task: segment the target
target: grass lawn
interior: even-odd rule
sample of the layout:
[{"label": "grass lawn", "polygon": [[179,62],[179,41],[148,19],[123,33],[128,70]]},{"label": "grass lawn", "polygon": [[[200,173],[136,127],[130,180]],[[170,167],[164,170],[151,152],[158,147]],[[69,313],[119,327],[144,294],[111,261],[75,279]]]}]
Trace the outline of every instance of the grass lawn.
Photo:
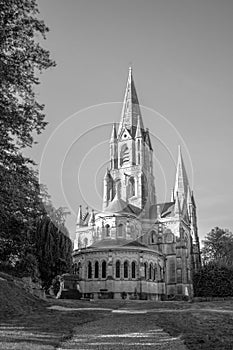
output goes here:
[{"label": "grass lawn", "polygon": [[[57,346],[61,340],[69,339],[73,333],[79,334],[79,330],[83,329],[83,325],[103,319],[104,332],[117,324],[120,329],[122,324],[125,332],[131,329],[143,331],[150,328],[154,325],[162,328],[172,336],[182,336],[188,349],[203,350],[233,350],[233,301],[202,302],[198,303],[174,302],[128,301],[104,300],[91,301],[58,300],[45,303],[31,310],[28,314],[23,313],[15,315],[13,314],[6,316],[0,314],[0,350],[10,350],[8,349],[21,350],[52,350]],[[76,308],[80,307],[85,308],[135,309],[148,310],[147,314],[114,314],[107,310],[97,310],[75,311],[64,312],[52,310],[48,310],[45,306],[55,305],[53,304]]]}]

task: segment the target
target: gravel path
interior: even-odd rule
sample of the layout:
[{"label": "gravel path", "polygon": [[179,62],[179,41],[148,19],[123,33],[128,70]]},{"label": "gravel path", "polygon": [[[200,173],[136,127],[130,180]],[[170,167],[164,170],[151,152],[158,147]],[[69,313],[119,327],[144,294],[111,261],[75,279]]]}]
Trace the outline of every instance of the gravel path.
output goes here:
[{"label": "gravel path", "polygon": [[134,314],[121,313],[110,313],[96,321],[90,322],[77,327],[71,339],[63,342],[57,350],[66,350],[75,349],[82,350],[87,349],[116,350],[118,349],[137,350],[141,349],[146,350],[187,350],[187,348],[179,337],[173,337],[155,325],[146,323],[147,315],[143,314],[139,310],[139,313],[134,312]]}]

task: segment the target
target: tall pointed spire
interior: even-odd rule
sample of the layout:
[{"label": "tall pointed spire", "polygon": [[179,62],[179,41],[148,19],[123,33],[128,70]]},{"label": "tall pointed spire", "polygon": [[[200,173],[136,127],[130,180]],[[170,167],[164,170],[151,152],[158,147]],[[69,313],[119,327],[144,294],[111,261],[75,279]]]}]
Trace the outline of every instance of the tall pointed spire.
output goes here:
[{"label": "tall pointed spire", "polygon": [[136,131],[138,120],[138,116],[140,119],[141,128],[144,129],[141,114],[139,103],[133,78],[132,71],[132,67],[129,67],[129,71],[127,83],[122,110],[120,123],[118,131],[118,137],[125,126],[131,133],[133,137],[134,136]]},{"label": "tall pointed spire", "polygon": [[80,205],[79,208],[77,218],[77,227],[79,227],[83,226],[83,220],[82,209],[82,205]]},{"label": "tall pointed spire", "polygon": [[112,128],[112,132],[111,136],[110,143],[113,143],[117,138],[116,128],[116,124],[114,123]]},{"label": "tall pointed spire", "polygon": [[140,116],[138,116],[138,120],[136,132],[135,136],[136,138],[141,137],[142,137],[142,129],[141,120]]},{"label": "tall pointed spire", "polygon": [[92,210],[89,221],[89,226],[95,226],[95,214],[93,208]]},{"label": "tall pointed spire", "polygon": [[181,149],[179,145],[178,150],[178,159],[177,164],[176,175],[174,191],[175,195],[177,192],[179,197],[181,208],[183,207],[183,203],[186,198],[187,198],[189,183],[188,184],[188,179],[184,164],[181,152]]}]

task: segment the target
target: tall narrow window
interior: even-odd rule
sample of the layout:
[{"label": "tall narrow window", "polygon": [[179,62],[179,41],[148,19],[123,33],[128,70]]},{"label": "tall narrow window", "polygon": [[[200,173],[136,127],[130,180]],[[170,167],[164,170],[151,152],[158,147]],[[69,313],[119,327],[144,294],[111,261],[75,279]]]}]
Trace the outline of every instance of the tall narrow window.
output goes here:
[{"label": "tall narrow window", "polygon": [[84,247],[86,248],[88,244],[88,238],[86,236],[84,239]]},{"label": "tall narrow window", "polygon": [[155,265],[154,270],[154,280],[156,281],[158,278],[158,272],[157,265]]},{"label": "tall narrow window", "polygon": [[102,264],[102,278],[106,278],[106,261],[103,261]]},{"label": "tall narrow window", "polygon": [[133,177],[130,177],[129,181],[128,190],[128,194],[129,198],[133,196],[135,196],[135,181]]},{"label": "tall narrow window", "polygon": [[129,162],[130,158],[129,150],[126,144],[124,144],[121,149],[120,154],[120,166],[124,165],[124,164]]},{"label": "tall narrow window", "polygon": [[99,276],[99,263],[97,260],[95,263],[94,276],[94,278],[98,278]]},{"label": "tall narrow window", "polygon": [[106,236],[107,237],[111,236],[110,235],[110,226],[108,224],[105,226]]},{"label": "tall narrow window", "polygon": [[136,278],[136,266],[135,262],[132,262],[131,267],[131,273],[132,279]]},{"label": "tall narrow window", "polygon": [[79,262],[77,268],[77,270],[76,274],[77,274],[79,278],[81,278],[82,270],[82,266],[80,262]]},{"label": "tall narrow window", "polygon": [[117,261],[116,264],[116,278],[120,278],[120,261]]},{"label": "tall narrow window", "polygon": [[88,263],[88,277],[89,279],[92,278],[92,265],[90,261]]},{"label": "tall narrow window", "polygon": [[153,268],[152,264],[150,264],[149,269],[149,279],[152,280],[152,276]]},{"label": "tall narrow window", "polygon": [[121,236],[119,237],[123,236],[123,224],[119,224],[118,227],[118,236]]},{"label": "tall narrow window", "polygon": [[151,234],[151,243],[156,243],[156,235],[155,231],[152,231]]},{"label": "tall narrow window", "polygon": [[128,263],[126,260],[124,263],[124,278],[128,278]]},{"label": "tall narrow window", "polygon": [[144,263],[144,271],[145,279],[147,279],[147,263]]}]

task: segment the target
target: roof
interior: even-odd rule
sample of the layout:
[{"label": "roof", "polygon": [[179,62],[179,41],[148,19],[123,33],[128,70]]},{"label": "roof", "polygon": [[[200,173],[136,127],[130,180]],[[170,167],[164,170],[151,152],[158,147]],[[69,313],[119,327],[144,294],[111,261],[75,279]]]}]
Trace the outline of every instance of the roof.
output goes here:
[{"label": "roof", "polygon": [[176,203],[172,202],[164,202],[166,203],[161,203],[157,204],[157,208],[158,206],[160,210],[160,213],[161,217],[172,216],[174,212],[174,204]]},{"label": "roof", "polygon": [[104,212],[115,213],[120,213],[124,214],[125,213],[139,215],[141,211],[141,209],[134,206],[130,204],[128,204],[123,200],[120,198],[119,198],[116,196],[109,204],[105,209]]},{"label": "roof", "polygon": [[129,240],[122,238],[119,238],[115,239],[104,239],[95,242],[90,246],[87,248],[101,248],[120,247],[136,247],[147,248],[149,247],[145,245],[137,241],[138,240],[130,241]]}]

